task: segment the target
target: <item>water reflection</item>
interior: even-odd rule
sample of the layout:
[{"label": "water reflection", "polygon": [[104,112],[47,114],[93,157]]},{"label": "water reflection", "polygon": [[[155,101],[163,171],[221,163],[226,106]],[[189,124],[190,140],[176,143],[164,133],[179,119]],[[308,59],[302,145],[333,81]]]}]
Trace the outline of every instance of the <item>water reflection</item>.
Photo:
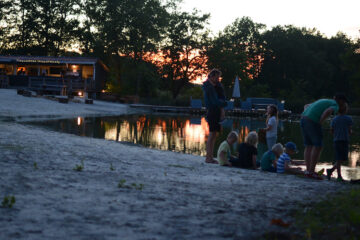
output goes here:
[{"label": "water reflection", "polygon": [[104,138],[108,140],[132,142],[132,143],[144,145],[148,147],[164,150],[170,150],[195,154],[205,155],[205,148],[207,137],[209,133],[209,128],[205,118],[193,119],[158,119],[154,120],[141,115],[139,118],[134,117],[131,119],[120,121],[122,120],[113,121],[110,119],[101,122],[104,129]]},{"label": "water reflection", "polygon": [[[168,150],[205,156],[206,152],[206,143],[209,132],[208,124],[204,118],[195,118],[175,116],[134,116],[121,117],[83,118],[79,117],[71,120],[59,120],[40,123],[34,123],[44,125],[53,129],[88,137],[103,138],[108,140],[128,142],[136,144],[140,144],[146,147],[164,150]],[[246,136],[250,131],[265,127],[265,123],[264,119],[255,119],[245,118],[243,119],[228,119],[224,125],[222,131],[219,135],[216,141],[215,151],[221,142],[226,139],[227,134],[234,129],[239,132],[239,143],[243,142]],[[296,143],[299,149],[299,154],[293,157],[296,159],[303,159],[303,143],[300,128],[298,122],[284,121],[280,121],[279,126],[278,141],[285,144],[288,140]],[[347,176],[359,178],[359,171],[354,170],[360,162],[360,136],[356,134],[352,136],[348,163],[343,163],[349,168],[343,168]],[[332,162],[334,154],[332,144],[332,137],[327,125],[325,126],[324,135],[324,149],[320,161],[328,164]],[[355,119],[355,125],[360,122],[360,119]],[[358,132],[358,128],[353,132]]]}]

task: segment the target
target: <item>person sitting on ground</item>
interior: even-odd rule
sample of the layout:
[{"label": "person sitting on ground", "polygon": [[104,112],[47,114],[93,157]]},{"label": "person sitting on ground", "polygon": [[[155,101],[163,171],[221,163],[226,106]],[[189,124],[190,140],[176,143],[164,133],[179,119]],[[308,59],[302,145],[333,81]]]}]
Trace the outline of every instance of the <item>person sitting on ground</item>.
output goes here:
[{"label": "person sitting on ground", "polygon": [[267,150],[268,152],[268,148],[266,140],[266,130],[264,129],[259,129],[258,132],[258,136],[257,153],[257,158],[256,163],[258,168],[260,165],[261,159],[263,155]]},{"label": "person sitting on ground", "polygon": [[277,165],[276,170],[277,168],[277,173],[287,173],[298,174],[302,174],[301,168],[298,168],[290,167],[289,164],[296,164],[296,163],[291,161],[291,156],[298,152],[297,149],[296,144],[292,142],[289,142],[285,144],[285,149],[283,154],[279,157],[277,161]]},{"label": "person sitting on ground", "polygon": [[231,146],[238,140],[238,136],[237,132],[233,131],[229,133],[226,140],[221,143],[218,149],[217,155],[217,159],[220,165],[223,166],[232,166],[230,162],[229,161],[230,157],[235,158],[235,157],[231,155]]},{"label": "person sitting on ground", "polygon": [[261,160],[261,170],[271,172],[276,172],[276,162],[277,160],[283,152],[283,148],[282,144],[278,143],[274,145],[271,150],[270,150],[265,153],[264,154]]},{"label": "person sitting on ground", "polygon": [[346,114],[348,110],[347,104],[343,107],[339,108],[339,114],[332,120],[331,125],[331,130],[333,134],[334,138],[335,159],[335,163],[331,169],[326,169],[328,181],[329,179],[330,181],[332,173],[337,168],[337,178],[339,182],[343,180],[341,173],[341,162],[348,160],[349,142],[349,137],[352,133],[352,126],[353,122],[351,117]]},{"label": "person sitting on ground", "polygon": [[238,147],[238,158],[234,158],[230,159],[232,166],[249,169],[256,169],[257,167],[256,162],[257,152],[257,148],[256,148],[258,140],[258,136],[256,132],[252,131],[246,136],[245,141],[245,142],[240,144]]}]

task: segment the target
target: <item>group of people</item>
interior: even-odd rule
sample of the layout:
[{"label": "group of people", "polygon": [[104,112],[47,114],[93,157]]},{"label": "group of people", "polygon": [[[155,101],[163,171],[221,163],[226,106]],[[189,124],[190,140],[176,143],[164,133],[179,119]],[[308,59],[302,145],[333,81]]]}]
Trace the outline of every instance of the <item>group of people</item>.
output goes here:
[{"label": "group of people", "polygon": [[260,169],[264,171],[281,173],[304,174],[309,178],[323,179],[316,171],[316,165],[319,159],[323,144],[322,123],[332,115],[339,114],[331,121],[331,128],[334,135],[335,163],[332,168],[326,170],[329,180],[333,172],[337,170],[339,180],[342,180],[341,171],[341,162],[347,160],[348,156],[349,136],[351,134],[352,118],[346,115],[348,108],[348,101],[345,95],[341,94],[336,94],[333,99],[321,99],[310,104],[304,105],[304,111],[301,116],[300,124],[305,146],[304,155],[306,170],[302,171],[300,167],[292,166],[303,163],[291,160],[291,156],[298,152],[296,144],[292,142],[287,142],[284,146],[277,142],[278,110],[276,105],[268,105],[267,110],[266,128],[256,131],[251,131],[246,137],[244,142],[238,145],[234,155],[232,146],[238,142],[238,135],[236,131],[230,132],[226,140],[221,143],[217,151],[217,161],[213,157],[214,147],[217,134],[221,129],[221,123],[225,117],[224,107],[226,107],[226,102],[224,90],[219,80],[221,76],[221,72],[214,68],[208,75],[208,77],[203,86],[205,105],[207,109],[207,114],[206,118],[209,125],[210,132],[207,143],[207,147],[206,162],[218,164],[222,166],[229,166],[250,169]]}]

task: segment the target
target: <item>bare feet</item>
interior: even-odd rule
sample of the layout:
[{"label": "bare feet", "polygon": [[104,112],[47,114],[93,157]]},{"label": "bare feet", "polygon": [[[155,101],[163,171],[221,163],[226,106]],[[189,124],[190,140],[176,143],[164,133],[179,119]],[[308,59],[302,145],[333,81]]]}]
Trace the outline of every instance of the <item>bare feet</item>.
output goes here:
[{"label": "bare feet", "polygon": [[206,158],[205,163],[215,164],[218,164],[218,161],[213,159],[207,159]]}]

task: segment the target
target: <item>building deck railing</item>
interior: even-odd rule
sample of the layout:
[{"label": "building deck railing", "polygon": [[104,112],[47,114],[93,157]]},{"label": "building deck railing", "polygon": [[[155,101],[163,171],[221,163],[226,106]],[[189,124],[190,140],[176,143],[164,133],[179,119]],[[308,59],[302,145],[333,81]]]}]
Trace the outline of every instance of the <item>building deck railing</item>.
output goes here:
[{"label": "building deck railing", "polygon": [[20,88],[18,87],[27,88],[36,91],[62,92],[64,89],[69,93],[78,91],[91,92],[95,91],[95,83],[92,78],[88,78],[84,79],[85,78],[71,77],[60,77],[38,76],[19,76],[11,75],[7,77],[7,83],[8,87],[13,87]]}]

